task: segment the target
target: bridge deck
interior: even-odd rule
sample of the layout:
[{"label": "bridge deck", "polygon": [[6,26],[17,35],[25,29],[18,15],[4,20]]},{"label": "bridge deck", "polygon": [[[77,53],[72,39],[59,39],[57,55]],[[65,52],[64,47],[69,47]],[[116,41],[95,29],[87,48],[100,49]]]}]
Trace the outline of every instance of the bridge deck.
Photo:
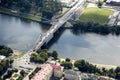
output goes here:
[{"label": "bridge deck", "polygon": [[85,0],[79,0],[77,4],[67,12],[64,16],[60,18],[56,24],[52,25],[52,26],[45,34],[40,36],[41,38],[37,41],[39,42],[36,42],[35,46],[30,50],[35,51],[36,51],[44,44],[46,40],[49,36],[54,34],[67,20],[69,20],[77,9],[84,4]]}]

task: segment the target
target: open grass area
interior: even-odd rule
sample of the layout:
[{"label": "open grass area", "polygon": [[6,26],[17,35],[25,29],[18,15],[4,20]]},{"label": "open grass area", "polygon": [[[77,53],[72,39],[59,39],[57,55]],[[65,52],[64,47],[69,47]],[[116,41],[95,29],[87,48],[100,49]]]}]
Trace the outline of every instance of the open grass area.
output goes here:
[{"label": "open grass area", "polygon": [[104,8],[100,8],[94,7],[96,8],[86,8],[85,12],[80,16],[80,21],[87,22],[92,21],[96,23],[105,24],[107,24],[109,20],[108,18],[110,14],[111,15],[112,15],[114,11],[109,10]]},{"label": "open grass area", "polygon": [[20,75],[17,74],[14,74],[13,77],[16,78]]}]

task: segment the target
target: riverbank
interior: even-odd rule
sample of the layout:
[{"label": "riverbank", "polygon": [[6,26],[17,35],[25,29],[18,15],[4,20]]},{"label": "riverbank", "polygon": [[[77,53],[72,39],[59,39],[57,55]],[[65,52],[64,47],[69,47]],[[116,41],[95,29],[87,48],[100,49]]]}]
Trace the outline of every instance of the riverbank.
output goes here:
[{"label": "riverbank", "polygon": [[17,50],[13,50],[13,52],[12,56],[8,57],[11,59],[15,59],[20,58],[26,53],[23,51]]},{"label": "riverbank", "polygon": [[[110,65],[102,64],[94,63],[90,63],[97,66],[96,67],[100,68],[104,68],[108,70],[113,68],[114,69],[118,68],[116,67],[118,66]],[[76,60],[71,59],[71,60],[72,63],[73,65]],[[64,58],[60,58],[61,63],[62,61],[66,61],[65,60]]]},{"label": "riverbank", "polygon": [[41,20],[40,16],[35,16],[31,14],[19,13],[15,11],[13,11],[9,9],[4,8],[0,8],[0,13],[2,14],[6,14],[12,16],[18,17],[30,20],[37,22],[41,22]]}]

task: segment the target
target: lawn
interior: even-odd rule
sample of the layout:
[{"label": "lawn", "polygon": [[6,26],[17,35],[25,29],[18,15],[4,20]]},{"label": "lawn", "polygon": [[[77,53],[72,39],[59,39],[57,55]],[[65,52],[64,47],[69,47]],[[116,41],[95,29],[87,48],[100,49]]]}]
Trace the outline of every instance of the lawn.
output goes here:
[{"label": "lawn", "polygon": [[20,75],[16,74],[13,74],[15,75],[12,77],[16,78]]},{"label": "lawn", "polygon": [[86,8],[86,9],[82,15],[80,17],[80,21],[87,22],[92,21],[96,23],[105,24],[107,24],[109,20],[108,18],[110,14],[111,15],[115,12],[104,8],[98,8],[94,7],[96,8]]}]

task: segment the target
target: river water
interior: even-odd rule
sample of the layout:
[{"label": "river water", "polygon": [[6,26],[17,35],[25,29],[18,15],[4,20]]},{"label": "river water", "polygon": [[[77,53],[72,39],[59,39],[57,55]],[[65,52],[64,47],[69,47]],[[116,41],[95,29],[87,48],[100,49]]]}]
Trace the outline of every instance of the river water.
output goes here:
[{"label": "river water", "polygon": [[26,51],[32,48],[32,47],[35,43],[35,42],[38,38],[41,33],[45,33],[49,28],[45,26],[41,26],[41,24],[39,24],[39,23],[27,20],[18,18],[5,15],[1,14],[0,15],[0,45],[5,45],[10,47],[14,49],[17,49]]},{"label": "river water", "polygon": [[105,36],[100,35],[92,33],[82,34],[72,34],[74,33],[70,30],[65,30],[62,35],[58,40],[57,42],[56,40],[56,44],[55,42],[50,49],[51,50],[57,50],[59,54],[60,57],[64,57],[64,58],[68,57],[74,59],[84,59],[90,62],[103,64],[114,65],[120,65],[120,37],[118,36],[109,35]]},{"label": "river water", "polygon": [[[62,34],[54,43],[50,48],[49,50],[51,51],[53,50],[57,50],[59,54],[60,57],[64,57],[64,58],[68,57],[74,59],[84,59],[90,62],[103,64],[114,65],[120,66],[120,36],[116,36],[110,35],[104,36],[92,33],[81,34],[77,34],[73,33],[70,29],[66,29]],[[49,28],[50,27],[42,26],[41,24],[31,21],[22,20],[18,18],[0,14],[0,45],[5,45],[10,47],[14,49],[22,50],[26,51],[30,49],[37,39],[38,37],[41,33],[45,33]]]}]

